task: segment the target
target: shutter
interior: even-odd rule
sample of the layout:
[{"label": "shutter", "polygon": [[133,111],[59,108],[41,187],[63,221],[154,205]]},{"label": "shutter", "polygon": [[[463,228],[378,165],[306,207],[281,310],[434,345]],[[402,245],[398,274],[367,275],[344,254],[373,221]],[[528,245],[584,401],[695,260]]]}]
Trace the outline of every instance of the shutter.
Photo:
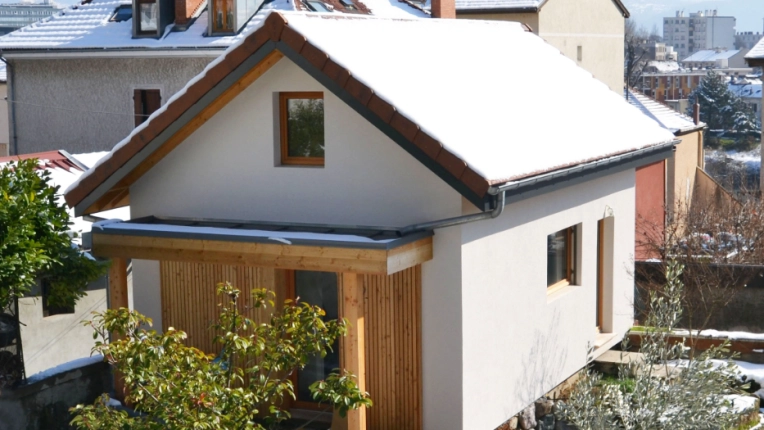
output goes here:
[{"label": "shutter", "polygon": [[134,112],[135,126],[140,125],[143,121],[144,118],[143,113],[143,90],[136,89],[133,96],[134,106]]},{"label": "shutter", "polygon": [[150,115],[161,107],[161,101],[160,90],[144,90],[145,98],[145,104],[146,108],[144,120]]}]

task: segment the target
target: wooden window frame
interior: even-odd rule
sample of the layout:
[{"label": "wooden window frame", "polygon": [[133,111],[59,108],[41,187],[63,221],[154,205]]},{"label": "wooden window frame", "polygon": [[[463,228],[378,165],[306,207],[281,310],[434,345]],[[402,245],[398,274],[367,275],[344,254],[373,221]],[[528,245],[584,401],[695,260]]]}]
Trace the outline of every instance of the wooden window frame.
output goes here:
[{"label": "wooden window frame", "polygon": [[[146,121],[151,114],[162,107],[162,88],[133,88],[134,128]],[[154,109],[149,112],[150,108],[148,99],[149,93],[156,93],[157,101],[156,99],[157,104]],[[139,104],[141,107],[140,112],[138,108]]]},{"label": "wooden window frame", "polygon": [[[160,25],[160,7],[159,0],[136,0],[136,6],[134,15],[133,19],[136,19],[136,35],[140,36],[144,36],[159,35]],[[157,15],[156,19],[157,23],[157,28],[153,30],[145,30],[142,28],[141,17],[141,12],[140,8],[141,4],[156,4],[157,10]]]},{"label": "wooden window frame", "polygon": [[288,114],[287,103],[289,99],[317,99],[324,100],[323,92],[279,92],[279,113],[280,135],[280,161],[281,165],[290,166],[316,166],[323,167],[325,164],[325,157],[299,157],[289,156],[288,147]]},{"label": "wooden window frame", "polygon": [[[237,24],[236,1],[232,1],[230,10],[225,7],[223,8],[224,24],[229,24],[227,20],[229,12],[233,21],[230,29],[218,27],[216,21],[217,7],[215,0],[210,0],[209,5],[210,12],[209,16],[210,22],[210,30],[213,35],[226,35],[235,34],[237,30]],[[221,1],[225,4],[225,0]]]},{"label": "wooden window frame", "polygon": [[551,285],[547,285],[547,294],[549,294],[571,285],[575,284],[575,265],[577,260],[575,252],[576,252],[576,226],[572,226],[562,230],[565,230],[566,254],[566,276],[561,280]]},{"label": "wooden window frame", "polygon": [[605,219],[598,220],[597,231],[597,261],[596,302],[596,328],[598,333],[603,333],[604,317],[604,298],[605,270],[604,272],[605,263],[604,259],[605,255]]}]

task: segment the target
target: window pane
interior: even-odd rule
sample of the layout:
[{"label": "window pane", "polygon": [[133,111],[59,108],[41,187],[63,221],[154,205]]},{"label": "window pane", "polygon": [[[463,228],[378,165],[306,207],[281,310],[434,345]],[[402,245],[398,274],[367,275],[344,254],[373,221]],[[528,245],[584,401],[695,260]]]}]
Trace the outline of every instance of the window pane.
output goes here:
[{"label": "window pane", "polygon": [[[304,271],[295,271],[295,296],[299,297],[300,301],[319,306],[326,311],[325,320],[331,320],[338,319],[338,281],[336,273]],[[332,346],[332,351],[327,353],[325,357],[318,355],[310,358],[306,367],[298,372],[297,390],[297,398],[302,401],[312,401],[309,387],[313,382],[326,378],[329,373],[340,367],[339,360],[339,346],[338,341]]]},{"label": "window pane", "polygon": [[287,134],[288,156],[293,157],[313,157],[324,158],[324,107],[322,99],[287,99]]},{"label": "window pane", "polygon": [[548,236],[548,258],[548,268],[547,272],[548,278],[548,287],[567,278],[568,267],[568,261],[567,259],[568,253],[567,249],[569,245],[567,240],[568,236],[567,229],[555,233]]},{"label": "window pane", "polygon": [[156,2],[152,3],[139,3],[140,11],[140,30],[144,32],[157,30],[157,18],[158,6]]}]

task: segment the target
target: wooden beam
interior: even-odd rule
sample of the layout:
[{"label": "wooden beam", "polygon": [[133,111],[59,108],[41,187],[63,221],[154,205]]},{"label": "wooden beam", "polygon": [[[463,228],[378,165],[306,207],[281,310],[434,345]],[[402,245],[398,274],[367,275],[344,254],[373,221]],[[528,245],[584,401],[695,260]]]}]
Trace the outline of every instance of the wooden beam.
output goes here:
[{"label": "wooden beam", "polygon": [[267,267],[282,269],[375,274],[391,274],[422,263],[432,258],[432,238],[425,238],[392,250],[314,246],[222,241],[216,240],[167,238],[146,236],[100,234],[94,230],[92,237],[94,254],[101,257],[114,257],[153,260],[198,262]]},{"label": "wooden beam", "polygon": [[[356,381],[361,391],[366,391],[366,358],[364,304],[364,276],[354,273],[343,273],[342,276],[340,296],[341,316],[349,322],[348,334],[342,339],[341,350],[341,367],[357,376]],[[361,408],[357,410],[349,411],[346,418],[347,430],[366,430],[366,408]]]},{"label": "wooden beam", "polygon": [[[109,309],[129,308],[128,307],[127,262],[125,258],[112,258],[111,265],[109,271],[109,286],[108,305]],[[115,371],[113,375],[114,379],[114,387],[115,395],[119,401],[123,401],[127,393],[123,377],[120,372]],[[119,339],[115,333],[111,333],[111,340],[114,341]]]},{"label": "wooden beam", "polygon": [[[232,100],[247,88],[281,59],[284,55],[278,51],[273,51],[206,107],[196,116],[166,141],[160,147],[119,182],[114,188],[127,188],[163,159],[167,155],[216,114]],[[113,199],[113,195],[107,194],[89,207],[85,212],[87,214],[115,208],[126,201],[124,197],[118,200]]]}]

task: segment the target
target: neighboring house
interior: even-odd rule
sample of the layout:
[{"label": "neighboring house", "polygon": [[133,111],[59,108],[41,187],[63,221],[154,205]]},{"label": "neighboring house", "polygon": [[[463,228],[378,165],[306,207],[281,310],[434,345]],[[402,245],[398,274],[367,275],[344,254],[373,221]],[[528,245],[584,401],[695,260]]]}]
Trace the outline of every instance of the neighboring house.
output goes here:
[{"label": "neighboring house", "polygon": [[7,79],[6,64],[0,60],[0,157],[7,156],[9,153],[9,143],[8,113],[7,92]]},{"label": "neighboring house", "polygon": [[[129,300],[161,329],[171,326],[188,331],[190,344],[215,353],[209,324],[216,316],[215,284],[228,279],[247,292],[254,287],[271,287],[280,299],[298,296],[350,321],[349,336],[336,355],[317,360],[298,377],[298,401],[310,402],[303,387],[337,365],[355,373],[374,401],[372,409],[350,413],[349,429],[494,429],[587,365],[587,345],[596,357],[617,343],[632,324],[636,168],[670,157],[676,138],[518,23],[459,20],[384,19],[371,17],[272,12],[261,26],[231,48],[122,141],[65,193],[78,216],[130,203],[132,222],[101,222],[93,230],[93,255],[112,258],[110,307],[126,306]],[[133,291],[123,280],[127,258],[133,260]],[[517,57],[533,63],[536,67],[517,67]],[[427,39],[427,50],[410,41]]]},{"label": "neighboring house", "polygon": [[[26,376],[30,376],[69,361],[89,356],[94,345],[91,328],[83,326],[82,321],[90,318],[93,311],[102,311],[106,309],[106,295],[107,279],[104,277],[88,285],[86,294],[71,308],[51,308],[46,305],[47,286],[40,282],[27,297],[20,298],[18,302],[19,317]],[[72,155],[64,151],[52,151],[47,152],[0,158],[0,165],[23,158],[36,158],[40,160],[39,169],[43,169],[50,173],[52,185],[60,187],[61,193],[81,176],[84,171],[102,157],[104,153]],[[80,236],[72,241],[81,245],[81,235],[89,233],[91,222],[79,217],[73,217],[73,211],[69,210],[73,223],[70,230]],[[129,217],[129,207],[103,214],[96,214],[96,220],[99,216],[108,217]]]},{"label": "neighboring house", "polygon": [[680,58],[684,58],[698,51],[717,48],[730,49],[735,48],[735,29],[736,21],[735,17],[725,16],[718,16],[717,10],[705,10],[685,16],[684,11],[677,11],[674,17],[666,17],[663,21],[663,42],[674,47]]},{"label": "neighboring house", "polygon": [[[9,65],[9,82],[11,153],[16,154],[64,149],[72,153],[101,151],[110,149],[114,134],[127,134],[206,66],[259,21],[254,15],[257,8],[278,8],[287,10],[332,8],[334,13],[363,14],[374,13],[381,16],[428,17],[424,12],[405,3],[392,4],[385,0],[348,0],[343,3],[339,0],[273,1],[263,5],[263,0],[254,1],[188,0],[91,0],[68,8],[54,16],[0,38],[0,48]],[[237,14],[229,13],[235,2]]]},{"label": "neighboring house", "polygon": [[[764,71],[764,39],[762,39],[755,47],[750,50],[746,56],[746,61],[750,67],[756,67],[760,68]],[[764,127],[764,109],[760,109],[761,123]],[[764,133],[762,133],[762,146],[761,144],[763,159],[764,157]],[[762,186],[761,189],[764,189],[764,175],[761,175]],[[764,163],[762,163],[762,168],[764,168]],[[764,102],[761,104],[764,105]]]},{"label": "neighboring house", "polygon": [[747,104],[757,117],[759,116],[762,108],[762,82],[761,78],[757,79],[747,78],[740,78],[736,79],[732,79],[728,84],[730,91],[742,99],[745,104]]},{"label": "neighboring house", "polygon": [[[672,100],[680,100],[687,99],[689,95],[700,83],[703,78],[708,74],[708,70],[685,70],[681,69],[676,71],[656,72],[647,72],[642,74],[642,84],[640,91],[658,101],[663,103]],[[736,69],[721,69],[713,70],[718,74],[731,79],[747,76],[754,71],[750,68],[740,68]]]},{"label": "neighboring house", "polygon": [[695,201],[707,203],[715,200],[732,198],[724,189],[704,171],[704,161],[703,132],[706,125],[697,118],[691,118],[631,88],[628,92],[628,101],[661,126],[675,135],[679,142],[673,155],[667,159],[636,169],[636,211],[637,215],[636,236],[636,260],[655,258],[639,242],[655,240],[646,236],[663,231],[667,215],[671,216],[672,212],[688,210]]},{"label": "neighboring house", "polygon": [[696,52],[690,56],[680,61],[681,65],[685,68],[705,69],[710,68],[718,69],[741,68],[745,67],[745,55],[749,50],[734,50],[712,49],[710,50],[703,50]]},{"label": "neighboring house", "polygon": [[528,25],[534,32],[603,82],[620,95],[624,87],[624,38],[625,18],[631,16],[621,0],[456,0],[456,18],[516,21]]}]

